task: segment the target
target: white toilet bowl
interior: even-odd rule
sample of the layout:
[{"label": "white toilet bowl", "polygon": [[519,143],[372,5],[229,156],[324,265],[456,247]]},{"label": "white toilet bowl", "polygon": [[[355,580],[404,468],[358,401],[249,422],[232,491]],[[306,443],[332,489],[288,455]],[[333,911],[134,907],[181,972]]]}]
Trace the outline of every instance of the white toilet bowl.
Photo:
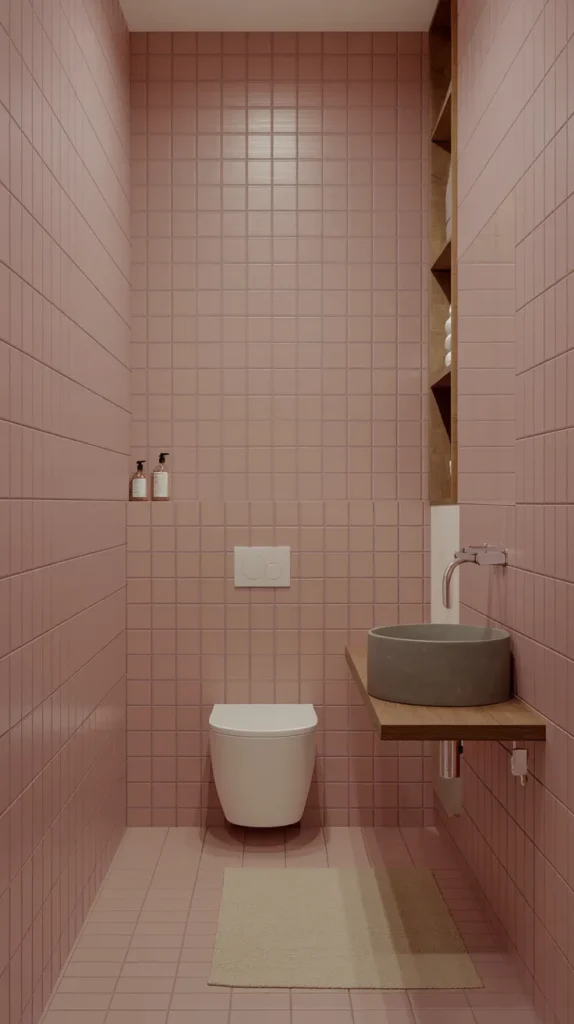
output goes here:
[{"label": "white toilet bowl", "polygon": [[298,822],[302,817],[310,786],[315,762],[317,717],[313,705],[293,704],[216,704],[210,717],[210,745],[214,780],[226,819],[231,823],[249,827],[280,827]]}]

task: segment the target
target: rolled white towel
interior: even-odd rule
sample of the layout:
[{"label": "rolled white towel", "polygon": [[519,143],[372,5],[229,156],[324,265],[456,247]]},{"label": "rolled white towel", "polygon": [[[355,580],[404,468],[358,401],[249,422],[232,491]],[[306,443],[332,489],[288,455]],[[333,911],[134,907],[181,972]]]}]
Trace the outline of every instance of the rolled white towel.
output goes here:
[{"label": "rolled white towel", "polygon": [[451,366],[452,358],[452,352],[448,351],[445,356],[445,367],[449,367]]},{"label": "rolled white towel", "polygon": [[446,353],[447,352],[451,352],[452,348],[452,337],[450,333],[446,335],[444,345]]},{"label": "rolled white towel", "polygon": [[450,314],[449,312],[449,316],[445,322],[445,332],[448,336],[449,335],[451,334],[452,326],[452,319]]}]

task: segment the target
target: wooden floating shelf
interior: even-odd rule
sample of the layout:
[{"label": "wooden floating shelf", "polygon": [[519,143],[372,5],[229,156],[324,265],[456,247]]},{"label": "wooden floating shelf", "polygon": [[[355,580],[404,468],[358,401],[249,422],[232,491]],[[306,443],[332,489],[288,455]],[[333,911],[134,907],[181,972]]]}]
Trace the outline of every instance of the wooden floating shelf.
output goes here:
[{"label": "wooden floating shelf", "polygon": [[435,259],[431,267],[431,270],[434,274],[447,272],[451,272],[451,239],[448,239],[445,243]]},{"label": "wooden floating shelf", "polygon": [[429,376],[429,384],[431,388],[451,388],[451,367],[442,366],[442,368]]},{"label": "wooden floating shelf", "polygon": [[504,703],[475,707],[449,708],[401,704],[380,700],[371,696],[367,690],[367,653],[345,649],[346,659],[362,698],[370,714],[376,732],[380,740],[416,739],[421,740],[546,740],[546,721],[526,704],[516,697]]},{"label": "wooden floating shelf", "polygon": [[431,137],[433,142],[449,152],[451,151],[452,102],[452,84],[450,84],[444,101],[436,121]]}]

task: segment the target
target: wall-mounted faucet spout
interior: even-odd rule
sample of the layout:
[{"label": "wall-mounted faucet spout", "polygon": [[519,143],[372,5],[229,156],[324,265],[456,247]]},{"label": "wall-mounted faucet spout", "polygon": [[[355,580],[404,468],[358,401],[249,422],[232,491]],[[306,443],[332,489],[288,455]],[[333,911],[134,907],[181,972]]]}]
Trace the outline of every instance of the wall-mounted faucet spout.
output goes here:
[{"label": "wall-mounted faucet spout", "polygon": [[467,561],[475,561],[474,557],[466,556],[461,552],[458,552],[449,564],[444,572],[442,584],[442,598],[444,607],[448,609],[451,607],[450,600],[450,586],[452,577],[454,572],[458,566]]},{"label": "wall-mounted faucet spout", "polygon": [[456,568],[465,562],[471,562],[481,565],[507,565],[507,552],[500,547],[495,547],[485,544],[480,547],[473,546],[465,547],[456,553],[444,572],[442,584],[442,596],[444,608],[450,608],[450,586],[452,577]]}]

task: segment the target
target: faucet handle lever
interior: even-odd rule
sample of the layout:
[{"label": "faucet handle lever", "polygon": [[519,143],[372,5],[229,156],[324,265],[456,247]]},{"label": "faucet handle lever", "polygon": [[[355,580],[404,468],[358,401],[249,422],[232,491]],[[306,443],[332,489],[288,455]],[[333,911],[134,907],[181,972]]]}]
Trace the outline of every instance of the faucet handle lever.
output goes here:
[{"label": "faucet handle lever", "polygon": [[470,546],[465,546],[460,550],[455,552],[454,559],[460,562],[476,562],[476,553],[478,549],[474,547]]},{"label": "faucet handle lever", "polygon": [[465,551],[472,553],[474,561],[480,565],[507,565],[508,559],[506,550],[500,547],[485,544],[481,546],[465,548]]}]

